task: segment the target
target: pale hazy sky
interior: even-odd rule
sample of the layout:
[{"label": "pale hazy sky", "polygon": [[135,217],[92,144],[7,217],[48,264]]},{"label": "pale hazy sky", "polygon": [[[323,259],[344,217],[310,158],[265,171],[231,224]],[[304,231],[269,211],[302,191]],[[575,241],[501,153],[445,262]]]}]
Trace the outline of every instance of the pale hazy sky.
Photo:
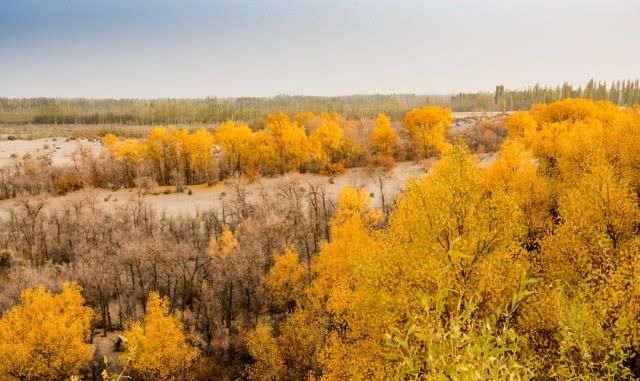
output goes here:
[{"label": "pale hazy sky", "polygon": [[564,80],[581,85],[591,78],[610,80],[640,77],[640,0],[429,0],[361,1],[351,0],[229,1],[161,0],[0,0],[0,96],[17,97],[48,96],[75,97],[156,97],[267,96],[280,94],[331,95],[382,93],[409,93],[432,94],[493,89],[500,82],[509,87],[523,87],[534,83],[559,84]]}]

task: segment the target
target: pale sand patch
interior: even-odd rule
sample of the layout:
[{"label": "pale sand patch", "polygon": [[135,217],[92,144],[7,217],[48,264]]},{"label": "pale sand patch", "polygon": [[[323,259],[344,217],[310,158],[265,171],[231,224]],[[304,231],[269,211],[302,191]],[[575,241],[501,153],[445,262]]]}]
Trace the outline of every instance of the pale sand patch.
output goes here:
[{"label": "pale sand patch", "polygon": [[53,165],[65,165],[72,162],[72,155],[81,147],[86,147],[92,150],[94,155],[99,154],[102,146],[101,142],[84,139],[71,140],[63,137],[56,137],[52,138],[46,138],[31,140],[0,140],[0,167],[15,165],[15,160],[21,158],[26,154],[30,154],[33,158],[52,152]]},{"label": "pale sand patch", "polygon": [[[352,168],[339,175],[332,177],[315,174],[291,174],[282,176],[262,178],[254,182],[243,185],[247,202],[257,202],[262,190],[266,190],[268,194],[275,195],[281,188],[293,180],[308,190],[310,184],[323,186],[329,199],[335,202],[340,191],[346,186],[363,187],[371,193],[371,207],[381,207],[381,196],[377,178],[378,174],[383,177],[385,203],[390,207],[395,197],[404,190],[409,179],[422,176],[426,173],[424,164],[416,162],[400,162],[390,171],[384,172],[379,168]],[[223,206],[228,207],[235,200],[233,180],[226,180],[212,186],[202,185],[186,186],[192,191],[190,196],[188,192],[164,194],[160,192],[168,189],[173,191],[174,187],[159,187],[152,192],[158,194],[145,196],[145,201],[160,214],[165,213],[169,216],[190,215],[214,209],[219,211]],[[95,200],[96,206],[105,210],[109,210],[119,206],[123,207],[138,197],[135,189],[126,189],[115,191],[104,189],[94,189],[89,191],[80,191],[61,196],[48,196],[46,209],[60,208],[88,195]],[[0,219],[7,218],[10,208],[15,205],[15,200],[1,200],[0,205]],[[496,154],[483,154],[477,156],[480,167],[486,167],[493,162]]]},{"label": "pale sand patch", "polygon": [[[355,168],[349,169],[342,174],[332,177],[314,174],[292,174],[269,178],[262,178],[252,183],[242,184],[248,202],[256,202],[260,196],[262,189],[275,196],[280,188],[293,181],[308,189],[309,184],[324,186],[329,200],[335,200],[341,189],[346,186],[357,186],[366,188],[372,195],[372,206],[378,207],[382,204],[375,174],[381,174],[384,179],[384,185],[385,199],[389,202],[400,192],[404,189],[404,185],[409,178],[421,176],[425,173],[423,165],[415,162],[403,162],[396,165],[393,169],[386,173],[379,169]],[[152,194],[145,196],[145,200],[155,211],[172,216],[185,215],[194,215],[199,212],[222,208],[235,200],[233,180],[226,180],[210,187],[203,185],[186,186],[191,190],[191,195],[186,192],[165,194],[161,192],[167,189],[172,190],[176,187],[159,187],[153,190],[157,195]],[[76,192],[61,196],[48,196],[46,209],[59,208],[89,194],[91,198],[95,199],[96,206],[108,210],[117,206],[124,206],[138,197],[135,189],[126,189],[114,191],[106,189],[94,189],[87,192],[83,191]],[[11,207],[15,206],[15,200],[1,200],[0,205],[0,218],[6,218]]]}]

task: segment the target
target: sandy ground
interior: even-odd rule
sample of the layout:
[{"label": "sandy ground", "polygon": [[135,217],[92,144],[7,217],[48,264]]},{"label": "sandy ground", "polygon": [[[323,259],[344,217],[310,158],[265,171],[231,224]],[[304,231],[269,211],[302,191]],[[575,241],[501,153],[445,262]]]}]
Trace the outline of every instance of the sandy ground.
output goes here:
[{"label": "sandy ground", "polygon": [[0,167],[14,165],[16,158],[22,158],[26,154],[30,154],[34,156],[46,155],[52,152],[53,165],[62,165],[70,163],[72,159],[72,155],[79,147],[88,147],[96,154],[100,153],[101,143],[97,141],[89,141],[85,139],[72,140],[62,137],[56,137],[54,138],[46,138],[31,140],[0,140]]},{"label": "sandy ground", "polygon": [[[364,187],[371,193],[371,207],[381,207],[381,195],[378,183],[378,175],[383,178],[383,189],[386,203],[391,204],[396,196],[404,190],[407,180],[422,176],[426,173],[425,166],[429,167],[430,163],[402,162],[386,173],[378,168],[352,168],[337,176],[331,177],[314,174],[293,174],[270,178],[263,178],[251,183],[242,184],[248,202],[256,201],[263,190],[272,195],[277,195],[281,188],[293,181],[308,190],[309,185],[323,186],[331,200],[336,200],[340,190],[346,186]],[[235,201],[235,188],[231,179],[212,186],[202,185],[188,186],[191,192],[163,194],[162,191],[175,187],[159,187],[144,197],[153,209],[160,213],[165,213],[169,216],[192,215],[213,209],[219,210],[224,206]],[[133,188],[115,191],[104,189],[91,189],[93,190],[75,192],[62,196],[49,196],[46,201],[46,209],[61,208],[88,197],[94,200],[97,206],[106,210],[117,207],[122,207],[137,198],[137,193]],[[1,200],[0,205],[0,219],[7,219],[10,209],[16,205],[16,200]],[[492,164],[495,156],[491,154],[478,155],[478,163],[482,168]]]},{"label": "sandy ground", "polygon": [[[384,180],[385,199],[389,201],[404,189],[404,185],[409,178],[424,175],[425,171],[423,164],[412,162],[404,162],[396,165],[391,171],[384,173],[379,169],[353,168],[338,176],[330,177],[313,174],[294,174],[270,178],[263,178],[253,183],[243,184],[243,188],[246,192],[247,202],[255,201],[264,189],[270,194],[277,194],[282,187],[293,181],[306,188],[311,184],[324,186],[330,199],[335,200],[341,189],[348,185],[364,187],[372,193],[372,206],[377,207],[381,206],[381,198],[376,175],[381,174]],[[227,180],[212,186],[202,185],[188,186],[191,192],[164,194],[160,192],[175,187],[159,187],[151,193],[161,193],[156,195],[152,194],[145,196],[145,200],[158,212],[173,216],[182,215],[194,215],[198,212],[222,208],[223,204],[235,201],[235,188],[231,181]],[[61,208],[66,204],[70,204],[83,197],[90,197],[95,200],[98,207],[107,209],[118,206],[123,206],[137,198],[136,190],[129,189],[114,191],[103,189],[94,189],[89,191],[74,192],[63,196],[51,196],[47,198],[47,208]],[[10,208],[15,205],[16,200],[1,200],[0,205],[0,218],[6,218]]]}]

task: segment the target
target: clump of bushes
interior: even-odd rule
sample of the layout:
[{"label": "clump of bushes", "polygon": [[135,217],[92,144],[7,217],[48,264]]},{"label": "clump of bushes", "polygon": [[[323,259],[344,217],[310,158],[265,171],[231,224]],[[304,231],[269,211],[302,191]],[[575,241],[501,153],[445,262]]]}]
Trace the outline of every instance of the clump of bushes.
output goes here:
[{"label": "clump of bushes", "polygon": [[70,192],[79,190],[84,187],[84,182],[81,176],[77,174],[69,173],[65,173],[54,177],[53,184],[54,190],[57,194],[62,195]]}]

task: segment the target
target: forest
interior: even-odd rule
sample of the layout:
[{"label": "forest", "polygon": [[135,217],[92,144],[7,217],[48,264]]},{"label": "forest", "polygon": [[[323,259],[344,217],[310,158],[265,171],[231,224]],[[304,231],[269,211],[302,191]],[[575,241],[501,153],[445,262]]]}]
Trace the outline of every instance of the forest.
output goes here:
[{"label": "forest", "polygon": [[[165,117],[145,116],[149,101],[2,100],[2,118],[37,123],[37,116],[74,115],[71,119],[42,119],[42,123],[94,123],[81,118],[107,106],[114,111],[99,123],[117,120],[123,109],[133,107],[131,123],[158,123],[142,138],[104,134],[99,154],[79,148],[65,166],[54,165],[50,155],[16,157],[13,166],[0,169],[0,198],[11,205],[0,217],[0,381],[97,380],[630,380],[640,379],[640,116],[638,82],[625,81],[608,86],[591,82],[584,88],[537,88],[519,92],[498,87],[495,94],[481,95],[495,110],[523,110],[477,121],[468,129],[455,128],[450,104],[413,97],[374,98],[393,107],[366,100],[362,109],[316,109],[311,99],[293,97],[296,110],[264,99],[243,110],[234,100],[227,111],[199,118],[197,109],[220,105],[219,100],[158,103],[186,109]],[[231,191],[220,207],[188,215],[167,215],[148,204],[156,189],[183,194],[196,185],[215,187],[225,183]],[[322,183],[304,182],[303,174],[320,174],[328,179],[357,167],[367,167],[381,184],[377,190],[353,184],[332,198]],[[421,163],[425,173],[409,180],[398,195],[385,198],[385,174],[405,160]],[[106,208],[95,197],[97,189],[127,189],[133,197],[123,206]],[[277,189],[266,188],[249,198],[247,186],[275,176],[284,180]],[[195,121],[217,123],[197,129],[167,126]],[[48,107],[59,108],[65,101],[71,113],[38,114]],[[480,155],[490,155],[491,161],[480,166]]]},{"label": "forest", "polygon": [[523,89],[509,89],[502,85],[497,86],[494,93],[487,92],[461,93],[453,95],[418,95],[414,94],[374,95],[359,95],[332,97],[281,95],[269,98],[250,98],[160,99],[124,99],[0,98],[0,123],[69,124],[176,125],[187,125],[216,123],[228,120],[242,120],[255,127],[256,122],[275,112],[283,112],[290,115],[306,112],[336,112],[348,119],[373,118],[381,111],[398,121],[409,110],[427,103],[448,108],[456,112],[526,110],[537,103],[548,103],[567,98],[583,98],[593,100],[608,100],[613,103],[625,107],[640,103],[640,79],[609,82],[591,80],[584,86],[575,87],[566,82],[557,86],[536,85]]}]

